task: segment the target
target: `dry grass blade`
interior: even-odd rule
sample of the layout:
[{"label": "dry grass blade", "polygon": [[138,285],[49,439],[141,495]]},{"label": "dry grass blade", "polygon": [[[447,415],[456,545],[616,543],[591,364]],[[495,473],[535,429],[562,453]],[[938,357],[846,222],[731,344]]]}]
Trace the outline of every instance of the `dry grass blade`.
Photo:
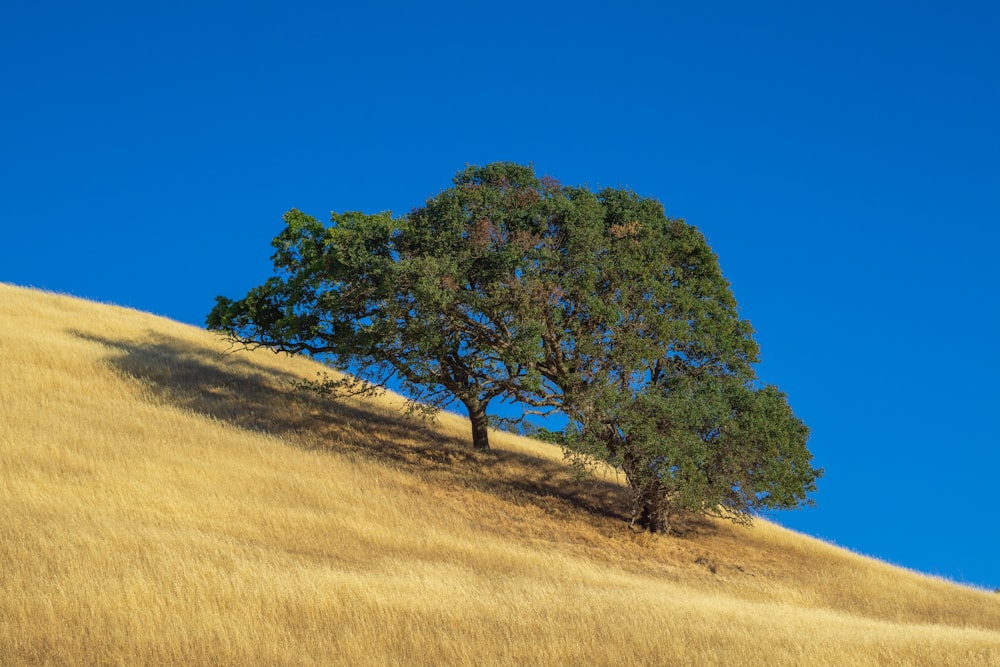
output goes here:
[{"label": "dry grass blade", "polygon": [[497,433],[492,454],[469,452],[466,420],[444,414],[435,425],[406,419],[395,396],[335,403],[287,389],[292,381],[315,376],[315,363],[261,352],[233,355],[215,335],[141,313],[0,284],[0,525],[0,664],[319,665],[563,664],[1000,665],[1000,596],[895,568],[761,522],[749,530],[707,520],[690,526],[688,538],[657,538],[630,532],[620,512],[622,488],[613,477],[599,483],[574,481],[558,450],[537,442]]}]

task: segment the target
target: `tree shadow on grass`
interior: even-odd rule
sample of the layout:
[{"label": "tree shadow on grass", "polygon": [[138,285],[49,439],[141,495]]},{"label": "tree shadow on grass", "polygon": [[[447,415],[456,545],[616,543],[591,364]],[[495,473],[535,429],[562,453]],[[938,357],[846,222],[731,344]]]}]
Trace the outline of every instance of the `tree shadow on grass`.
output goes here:
[{"label": "tree shadow on grass", "polygon": [[280,436],[287,442],[306,449],[339,453],[387,464],[422,477],[433,483],[477,490],[511,503],[535,505],[551,515],[583,512],[595,519],[627,521],[628,494],[621,486],[597,479],[576,480],[564,464],[502,449],[482,452],[471,450],[468,439],[451,435],[427,422],[375,401],[362,399],[333,400],[291,387],[299,376],[257,365],[247,355],[214,351],[168,335],[150,331],[140,339],[112,338],[72,329],[71,335],[104,346],[110,351],[108,362],[116,372],[141,384],[153,400],[188,410],[247,430]]}]

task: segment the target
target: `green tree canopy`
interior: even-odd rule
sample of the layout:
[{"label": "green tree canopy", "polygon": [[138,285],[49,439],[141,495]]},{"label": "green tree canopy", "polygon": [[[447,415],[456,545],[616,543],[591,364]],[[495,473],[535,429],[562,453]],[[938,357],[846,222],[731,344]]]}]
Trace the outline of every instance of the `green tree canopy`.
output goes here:
[{"label": "green tree canopy", "polygon": [[[472,423],[474,448],[488,449],[487,407],[493,399],[510,392],[525,371],[534,326],[517,316],[527,308],[513,303],[520,268],[529,258],[539,227],[546,223],[544,188],[530,168],[505,164],[467,169],[456,176],[453,187],[428,200],[425,206],[397,219],[388,213],[370,215],[354,212],[333,215],[329,227],[294,209],[284,216],[286,227],[273,241],[273,259],[277,275],[237,302],[220,296],[207,321],[209,328],[222,330],[241,343],[320,357],[332,365],[353,370],[369,386],[381,386],[394,376],[415,405],[445,406],[457,400],[466,407]],[[357,386],[346,381],[322,383],[323,389],[338,390]]]},{"label": "green tree canopy", "polygon": [[[580,461],[603,461],[622,469],[634,494],[634,522],[653,531],[669,529],[671,515],[682,510],[723,514],[746,521],[756,509],[794,507],[805,501],[821,471],[812,468],[806,444],[808,429],[792,412],[783,393],[758,381],[754,369],[758,353],[749,323],[738,317],[736,302],[703,235],[683,221],[666,217],[659,202],[622,189],[591,190],[537,178],[531,168],[506,162],[461,170],[448,188],[405,216],[334,213],[330,227],[294,210],[285,215],[286,227],[274,241],[276,276],[237,301],[219,297],[207,323],[242,343],[319,356],[338,367],[352,369],[369,386],[380,386],[395,376],[412,400],[438,406],[461,401],[471,418],[474,448],[488,449],[488,405],[498,396],[517,401],[529,413],[561,412],[570,423],[558,439]],[[324,389],[347,387],[347,382],[322,384]]]},{"label": "green tree canopy", "polygon": [[548,390],[520,397],[527,403],[556,405],[571,421],[564,443],[585,459],[606,461],[623,470],[634,495],[634,522],[653,530],[668,530],[671,515],[679,511],[722,513],[738,521],[747,521],[756,509],[793,507],[805,501],[821,471],[812,468],[806,444],[809,429],[793,414],[783,393],[758,381],[754,369],[759,354],[749,323],[739,317],[735,300],[710,247],[698,230],[680,220],[666,218],[660,203],[617,188],[594,193],[575,187],[560,190],[572,207],[553,218],[545,256],[528,279],[547,284],[536,292],[549,295],[548,302],[534,301],[528,317],[542,324],[538,366]]}]

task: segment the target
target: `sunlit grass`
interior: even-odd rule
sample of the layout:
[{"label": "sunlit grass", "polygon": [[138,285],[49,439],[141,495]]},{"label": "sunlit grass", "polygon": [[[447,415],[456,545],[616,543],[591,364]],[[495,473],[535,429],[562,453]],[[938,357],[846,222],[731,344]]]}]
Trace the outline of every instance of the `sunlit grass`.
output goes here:
[{"label": "sunlit grass", "polygon": [[215,335],[132,311],[0,284],[0,544],[0,665],[446,664],[1000,665],[1000,596],[891,567],[760,521],[750,530],[711,521],[692,525],[686,538],[658,538],[630,532],[623,518],[622,489],[612,477],[602,483],[575,481],[556,448],[497,433],[492,454],[469,452],[467,422],[446,414],[433,426],[405,419],[394,396],[337,405],[287,389],[291,380],[315,374],[313,363],[263,352],[230,354]]}]

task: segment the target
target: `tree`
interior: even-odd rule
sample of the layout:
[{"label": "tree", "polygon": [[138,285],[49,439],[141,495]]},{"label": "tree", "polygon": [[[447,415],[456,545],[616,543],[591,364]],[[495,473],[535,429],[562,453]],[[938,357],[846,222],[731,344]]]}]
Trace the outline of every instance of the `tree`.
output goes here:
[{"label": "tree", "polygon": [[207,320],[209,328],[224,331],[234,340],[247,345],[313,355],[337,367],[354,370],[362,382],[326,380],[313,386],[323,391],[365,391],[397,378],[413,404],[441,407],[457,401],[464,405],[471,419],[473,448],[488,449],[488,404],[509,391],[523,371],[531,324],[518,319],[512,301],[519,268],[529,258],[539,226],[546,222],[541,184],[530,168],[506,163],[468,168],[456,176],[453,187],[428,200],[425,206],[395,220],[390,213],[371,215],[354,212],[334,214],[329,228],[295,209],[283,216],[287,227],[273,240],[276,276],[238,301],[219,296]]},{"label": "tree", "polygon": [[756,509],[793,507],[805,501],[822,471],[811,468],[807,446],[808,428],[793,414],[780,390],[760,383],[753,368],[759,351],[750,324],[738,316],[736,302],[715,256],[698,230],[682,221],[665,217],[660,203],[621,189],[606,189],[596,194],[580,188],[562,188],[562,200],[572,205],[551,217],[548,255],[521,279],[547,285],[535,291],[550,297],[522,316],[542,323],[538,370],[545,380],[541,392],[522,394],[523,402],[556,406],[571,420],[563,443],[582,460],[603,460],[622,470],[634,494],[633,522],[653,531],[670,530],[670,517],[681,510],[723,514],[736,521],[748,521]]},{"label": "tree", "polygon": [[[622,470],[634,495],[633,522],[652,531],[669,530],[671,516],[684,510],[720,514],[746,522],[757,509],[794,507],[804,502],[822,471],[811,468],[807,428],[792,412],[780,390],[760,383],[754,371],[758,350],[750,324],[738,316],[736,302],[704,237],[685,221],[667,218],[660,203],[623,189],[590,190],[536,177],[532,168],[505,162],[461,170],[450,187],[405,216],[335,213],[329,228],[295,210],[285,215],[286,229],[274,240],[276,276],[237,302],[219,296],[207,323],[243,343],[319,356],[360,376],[362,391],[397,377],[412,400],[438,406],[461,401],[471,418],[474,448],[488,449],[488,404],[500,396],[525,406],[524,416],[561,412],[570,422],[562,434],[545,434],[561,443],[578,462],[604,461]],[[322,389],[356,388],[350,379],[318,385]]]}]

